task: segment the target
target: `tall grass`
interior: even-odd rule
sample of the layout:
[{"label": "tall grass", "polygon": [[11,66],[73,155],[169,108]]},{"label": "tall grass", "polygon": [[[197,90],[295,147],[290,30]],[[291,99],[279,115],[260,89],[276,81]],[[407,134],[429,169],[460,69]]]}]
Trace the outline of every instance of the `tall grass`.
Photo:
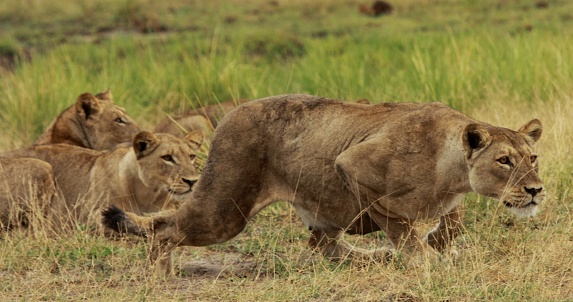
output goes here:
[{"label": "tall grass", "polygon": [[[0,235],[0,296],[15,300],[57,300],[85,298],[95,300],[174,300],[445,301],[565,301],[573,299],[573,240],[573,214],[571,210],[573,158],[569,142],[573,141],[573,105],[573,47],[569,40],[573,17],[567,11],[572,5],[564,1],[551,2],[547,8],[536,8],[536,1],[399,1],[392,15],[376,19],[358,14],[358,1],[240,1],[193,3],[170,1],[98,1],[94,2],[57,0],[48,9],[38,1],[27,1],[31,9],[26,12],[0,1],[0,21],[13,26],[5,33],[13,48],[37,46],[30,61],[23,60],[12,70],[0,70],[0,151],[30,145],[50,121],[82,92],[96,92],[110,88],[115,99],[139,122],[150,129],[161,114],[231,99],[253,99],[284,93],[307,93],[348,100],[443,102],[481,121],[516,129],[532,118],[540,118],[545,128],[538,149],[548,197],[537,217],[520,221],[509,214],[495,201],[470,194],[465,201],[465,231],[454,244],[460,255],[455,262],[433,263],[417,268],[406,268],[402,264],[357,266],[349,263],[334,264],[310,252],[305,245],[309,234],[290,207],[281,203],[267,208],[250,223],[244,233],[228,243],[204,248],[178,248],[175,264],[181,268],[179,276],[163,278],[149,274],[145,241],[136,239],[112,241],[92,235],[81,228],[66,238],[29,237],[24,230]],[[63,41],[33,40],[47,30],[46,12],[54,14],[56,36],[67,36]],[[137,19],[165,25],[170,31],[147,35],[136,27]],[[356,244],[370,247],[386,243],[383,234],[347,238]],[[61,24],[78,24],[77,34]],[[428,229],[430,224],[421,223],[419,228]]]},{"label": "tall grass", "polygon": [[[573,46],[562,41],[561,36],[544,33],[530,33],[514,36],[493,31],[486,31],[471,35],[449,31],[443,34],[413,34],[401,36],[392,33],[360,34],[324,39],[298,39],[270,42],[278,45],[267,45],[255,51],[248,37],[229,37],[215,31],[211,37],[181,34],[142,40],[130,37],[113,37],[96,44],[76,44],[59,46],[48,54],[34,59],[2,77],[1,104],[3,108],[2,117],[5,122],[29,135],[19,139],[20,144],[29,143],[59,111],[72,103],[79,94],[86,91],[97,92],[109,87],[119,103],[127,107],[133,115],[147,114],[159,108],[168,112],[184,106],[186,102],[205,104],[232,99],[247,98],[253,99],[283,93],[309,93],[344,99],[369,98],[376,101],[441,101],[457,109],[468,110],[495,94],[507,98],[518,98],[525,103],[569,95],[572,88],[573,69],[570,63]],[[287,47],[295,48],[292,52],[280,53]]]}]

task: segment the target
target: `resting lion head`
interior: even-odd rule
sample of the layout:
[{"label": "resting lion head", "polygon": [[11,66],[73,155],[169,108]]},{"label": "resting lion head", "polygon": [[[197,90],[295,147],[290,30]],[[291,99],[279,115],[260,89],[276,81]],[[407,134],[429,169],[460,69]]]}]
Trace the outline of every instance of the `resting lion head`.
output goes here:
[{"label": "resting lion head", "polygon": [[542,125],[539,120],[535,119],[522,126],[518,132],[499,127],[486,127],[475,124],[468,125],[465,132],[464,138],[466,149],[470,184],[473,190],[480,194],[498,199],[516,215],[524,217],[536,214],[539,205],[543,200],[546,194],[541,180],[538,174],[538,163],[535,146],[542,133]]},{"label": "resting lion head", "polygon": [[94,96],[90,93],[84,93],[78,96],[76,103],[65,110],[50,124],[42,135],[35,142],[36,145],[61,143],[73,145],[96,150],[108,150],[120,143],[131,142],[135,134],[142,130],[140,127],[132,118],[128,116],[125,109],[114,104],[112,100],[111,92],[108,90]]}]

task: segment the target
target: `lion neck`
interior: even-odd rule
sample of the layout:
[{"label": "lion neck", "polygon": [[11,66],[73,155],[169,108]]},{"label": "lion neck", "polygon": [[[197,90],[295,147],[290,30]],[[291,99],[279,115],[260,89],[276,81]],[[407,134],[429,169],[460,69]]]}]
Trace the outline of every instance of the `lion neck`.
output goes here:
[{"label": "lion neck", "polygon": [[116,187],[120,188],[116,194],[123,197],[113,200],[114,204],[128,211],[131,211],[139,214],[143,213],[154,212],[160,210],[169,198],[169,194],[163,190],[157,188],[151,187],[156,184],[147,184],[143,182],[140,176],[139,166],[137,160],[134,150],[130,147],[125,147],[110,152],[109,156],[122,156],[116,169],[114,177],[117,182]]},{"label": "lion neck", "polygon": [[59,143],[79,146],[85,148],[93,149],[93,146],[90,141],[87,133],[82,122],[75,109],[75,105],[67,108],[45,132],[48,135],[43,135],[38,139],[37,144],[55,144]]},{"label": "lion neck", "polygon": [[[465,151],[461,137],[461,131],[455,131],[449,133],[439,152],[441,153],[436,164],[436,181],[440,192],[437,192],[439,196],[454,194],[465,194],[473,191],[469,178],[469,169]],[[455,129],[464,129],[466,125],[463,123]]]}]

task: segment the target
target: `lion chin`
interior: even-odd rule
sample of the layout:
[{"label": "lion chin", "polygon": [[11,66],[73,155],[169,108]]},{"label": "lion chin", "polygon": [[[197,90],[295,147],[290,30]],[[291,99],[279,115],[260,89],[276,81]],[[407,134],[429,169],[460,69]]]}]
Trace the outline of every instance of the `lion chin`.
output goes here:
[{"label": "lion chin", "polygon": [[169,187],[168,192],[172,199],[173,199],[179,202],[183,202],[188,199],[189,199],[192,191],[192,189],[190,188],[186,190],[177,190],[170,188]]},{"label": "lion chin", "polygon": [[518,217],[523,218],[531,217],[536,215],[538,211],[538,205],[536,201],[532,199],[530,201],[526,202],[521,202],[521,204],[517,205],[513,203],[507,201],[503,201],[503,203],[512,213]]}]

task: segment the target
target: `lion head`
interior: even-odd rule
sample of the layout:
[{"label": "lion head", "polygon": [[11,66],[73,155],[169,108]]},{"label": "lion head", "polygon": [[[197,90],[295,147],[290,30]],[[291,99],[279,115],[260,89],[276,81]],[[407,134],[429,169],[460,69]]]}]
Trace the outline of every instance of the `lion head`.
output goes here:
[{"label": "lion head", "polygon": [[144,131],[137,134],[133,141],[133,148],[135,152],[138,164],[138,171],[140,180],[148,187],[154,187],[169,193],[176,201],[182,201],[187,198],[199,176],[195,163],[197,152],[201,145],[203,140],[203,133],[199,130],[190,132],[182,139],[169,134],[160,133],[154,134]]},{"label": "lion head", "polygon": [[84,93],[77,97],[76,104],[63,111],[38,139],[34,144],[52,144],[61,143],[73,145],[96,150],[108,150],[120,143],[131,142],[135,134],[141,131],[140,127],[132,118],[128,116],[125,109],[116,105],[112,101],[112,96],[109,90],[93,95],[90,93]]},{"label": "lion head", "polygon": [[543,200],[546,194],[541,180],[538,175],[538,163],[535,146],[542,133],[542,125],[539,120],[535,119],[520,128],[517,132],[499,127],[488,127],[478,124],[471,124],[467,126],[464,136],[464,144],[466,151],[470,184],[473,190],[480,194],[498,199],[516,215],[524,217],[535,215],[539,205]]},{"label": "lion head", "polygon": [[78,121],[83,132],[85,132],[87,140],[94,150],[104,150],[109,149],[118,144],[131,141],[136,133],[142,130],[132,118],[128,116],[125,109],[114,104],[112,100],[111,94],[108,89],[106,92],[100,93],[94,96],[89,93],[85,93],[79,96],[75,106],[78,117]]}]

